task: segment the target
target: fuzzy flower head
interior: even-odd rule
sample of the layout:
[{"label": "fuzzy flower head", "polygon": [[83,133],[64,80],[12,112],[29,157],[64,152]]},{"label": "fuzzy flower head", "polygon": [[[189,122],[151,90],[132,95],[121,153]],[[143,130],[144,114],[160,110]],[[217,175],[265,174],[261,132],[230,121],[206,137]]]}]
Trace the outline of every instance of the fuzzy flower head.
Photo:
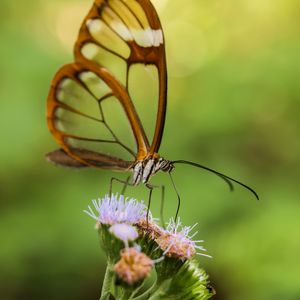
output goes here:
[{"label": "fuzzy flower head", "polygon": [[109,229],[109,232],[119,239],[119,240],[123,241],[126,247],[128,247],[129,242],[132,241],[136,240],[138,237],[138,233],[136,228],[131,225],[124,223],[120,223],[122,224],[116,224],[112,225]]},{"label": "fuzzy flower head", "polygon": [[[147,212],[147,206],[143,202],[139,202],[135,199],[131,198],[132,199],[126,198],[122,195],[112,195],[110,196],[106,195],[103,199],[93,200],[94,209],[91,208],[91,206],[88,206],[88,210],[84,211],[86,213],[98,222],[98,223],[108,225],[112,225],[120,223],[132,224],[136,224],[140,221],[146,218]],[[149,212],[149,219],[153,218]]]},{"label": "fuzzy flower head", "polygon": [[172,218],[167,225],[167,227],[157,239],[155,240],[166,256],[179,258],[183,261],[190,259],[197,254],[209,257],[211,256],[196,251],[198,250],[203,251],[207,250],[197,244],[203,242],[202,240],[193,240],[193,238],[198,232],[191,234],[191,232],[197,224],[193,226],[182,226],[180,219],[177,222]]},{"label": "fuzzy flower head", "polygon": [[133,285],[146,278],[150,273],[154,264],[154,262],[145,254],[141,252],[135,248],[126,248],[121,251],[121,259],[114,265],[114,270],[118,277],[124,282],[129,285]]}]

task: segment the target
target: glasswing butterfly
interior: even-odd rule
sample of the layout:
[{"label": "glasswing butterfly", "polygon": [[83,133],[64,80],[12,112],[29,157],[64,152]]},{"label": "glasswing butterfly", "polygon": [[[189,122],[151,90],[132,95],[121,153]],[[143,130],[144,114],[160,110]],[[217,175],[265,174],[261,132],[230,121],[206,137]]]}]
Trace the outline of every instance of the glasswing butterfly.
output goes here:
[{"label": "glasswing butterfly", "polygon": [[[258,198],[256,192],[249,187],[238,181],[216,171],[201,165],[183,160],[171,161],[162,158],[158,153],[162,139],[165,121],[167,101],[167,72],[164,35],[158,15],[150,0],[95,0],[91,9],[82,24],[74,49],[74,62],[63,66],[57,73],[52,82],[47,102],[47,118],[48,126],[56,141],[62,148],[47,155],[48,160],[59,165],[77,168],[90,167],[133,172],[133,186],[142,183],[147,184],[152,176],[160,171],[169,173],[173,184],[171,174],[175,164],[187,164],[210,171],[224,179],[233,190],[233,182],[237,183],[248,189]],[[157,107],[153,138],[150,143],[136,108],[136,104],[131,94],[129,77],[132,68],[137,64],[155,66],[157,74],[157,94],[158,102],[152,102]],[[109,121],[109,116],[105,110],[106,103],[115,102],[130,126],[136,146],[136,151],[132,150],[123,139],[119,137],[118,132],[121,128],[113,129]],[[114,64],[106,65],[107,56],[112,61],[122,62],[123,68],[116,68]],[[132,159],[123,159],[121,152],[131,155]],[[115,153],[109,148],[117,147]]]}]

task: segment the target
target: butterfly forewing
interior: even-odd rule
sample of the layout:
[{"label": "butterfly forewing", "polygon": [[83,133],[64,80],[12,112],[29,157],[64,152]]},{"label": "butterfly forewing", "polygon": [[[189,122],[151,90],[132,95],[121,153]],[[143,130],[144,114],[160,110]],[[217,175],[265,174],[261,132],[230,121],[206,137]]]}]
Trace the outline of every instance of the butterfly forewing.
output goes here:
[{"label": "butterfly forewing", "polygon": [[[75,63],[67,65],[59,70],[53,81],[48,99],[48,125],[55,138],[66,154],[79,163],[84,165],[112,169],[128,169],[137,160],[143,160],[148,156],[157,152],[160,144],[165,121],[167,77],[163,34],[157,14],[149,0],[95,0],[94,5],[82,24],[75,47]],[[153,116],[153,128],[145,121],[147,132],[152,131],[148,136],[153,138],[150,145],[140,118],[143,111]],[[52,157],[59,161],[67,161],[66,157],[62,157],[62,152],[58,151]],[[141,70],[147,74],[143,82]],[[148,103],[152,108],[153,112],[146,108]]]},{"label": "butterfly forewing", "polygon": [[155,128],[156,117],[158,104],[159,94],[159,87],[157,83],[159,78],[156,66],[150,65],[135,64],[131,66],[128,79],[128,89],[130,96],[134,103],[136,109],[144,127],[146,134],[150,141],[153,139]]},{"label": "butterfly forewing", "polygon": [[[148,137],[153,137],[151,145],[149,149],[150,154],[157,152],[161,141],[164,125],[166,108],[167,78],[164,38],[160,22],[156,12],[154,8],[149,0],[96,0],[91,10],[82,25],[78,39],[75,46],[75,56],[77,61],[92,60],[98,64],[105,67],[111,71],[121,83],[125,85],[128,92],[142,121]],[[157,71],[153,71],[151,67],[143,68],[145,75],[136,80],[131,80],[137,76],[131,74],[135,64],[150,65],[155,67]],[[148,119],[150,114],[152,121],[150,126],[145,126],[144,121]],[[139,109],[137,102],[143,102],[142,109]],[[156,88],[152,92],[151,85],[155,82]],[[152,114],[148,112],[155,107],[155,111]],[[145,111],[146,118],[142,115]],[[142,79],[144,77],[144,85]],[[141,155],[137,155],[142,159]]]}]

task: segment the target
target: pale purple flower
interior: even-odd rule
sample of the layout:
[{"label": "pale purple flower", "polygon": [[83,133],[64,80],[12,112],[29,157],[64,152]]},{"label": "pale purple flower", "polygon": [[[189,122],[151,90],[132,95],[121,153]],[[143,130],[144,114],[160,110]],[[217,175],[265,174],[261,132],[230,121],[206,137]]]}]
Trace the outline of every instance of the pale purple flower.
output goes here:
[{"label": "pale purple flower", "polygon": [[[131,198],[132,199],[126,198],[122,195],[113,195],[109,196],[107,194],[104,198],[92,201],[94,208],[91,208],[91,206],[88,206],[88,210],[83,211],[94,219],[101,224],[112,225],[120,223],[135,224],[142,220],[146,218],[147,214],[147,206],[143,202],[139,202],[135,199]],[[151,213],[149,211],[149,219],[152,219]]]},{"label": "pale purple flower", "polygon": [[112,225],[109,229],[109,232],[115,236],[117,238],[123,241],[126,247],[128,248],[128,245],[130,241],[133,241],[137,239],[138,237],[138,233],[136,228],[131,225],[124,223],[118,223],[120,224],[116,224]]}]

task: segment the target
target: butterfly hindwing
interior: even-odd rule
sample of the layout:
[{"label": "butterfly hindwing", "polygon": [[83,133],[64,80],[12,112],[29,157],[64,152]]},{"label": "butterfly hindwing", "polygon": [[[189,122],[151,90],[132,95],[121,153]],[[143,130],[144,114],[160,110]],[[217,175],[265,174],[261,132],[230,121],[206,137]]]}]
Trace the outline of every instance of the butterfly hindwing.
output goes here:
[{"label": "butterfly hindwing", "polygon": [[[92,166],[102,166],[101,163],[95,163],[95,157],[92,164],[86,157],[88,151],[94,157],[98,152],[100,161],[105,158],[106,162],[111,159],[113,165],[117,160],[117,165],[124,161],[134,161],[136,153],[136,149],[131,149],[111,128],[104,116],[103,105],[106,101],[111,101],[112,97],[117,102],[127,120],[128,125],[132,125],[131,130],[136,139],[138,147],[146,151],[146,147],[140,125],[132,103],[124,87],[105,69],[91,62],[91,63],[83,65],[79,63],[75,63],[62,67],[55,76],[51,90],[48,99],[48,126],[56,139],[66,153],[83,163]],[[103,151],[108,144],[109,146],[109,151]]]}]

